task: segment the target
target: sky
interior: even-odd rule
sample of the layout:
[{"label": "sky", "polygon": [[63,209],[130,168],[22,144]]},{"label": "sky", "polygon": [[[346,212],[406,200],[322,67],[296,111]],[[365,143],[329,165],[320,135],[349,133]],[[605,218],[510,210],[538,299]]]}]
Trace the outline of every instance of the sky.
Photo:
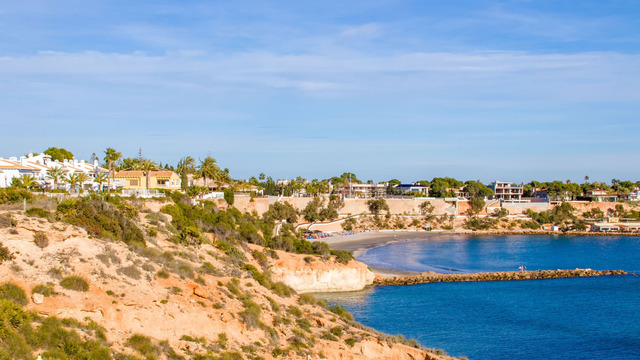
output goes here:
[{"label": "sky", "polygon": [[449,176],[464,180],[527,182],[533,180],[609,181],[613,178],[640,181],[640,3],[632,0],[590,1],[535,0],[499,1],[356,0],[348,1],[92,1],[0,0],[0,156],[6,157],[42,151],[50,146],[63,147],[85,160],[111,146],[127,157],[136,157],[140,148],[144,157],[174,165],[187,154],[199,160],[211,155],[237,179],[265,173],[276,178],[325,178],[353,171],[362,180],[382,181],[396,178],[406,182]]}]

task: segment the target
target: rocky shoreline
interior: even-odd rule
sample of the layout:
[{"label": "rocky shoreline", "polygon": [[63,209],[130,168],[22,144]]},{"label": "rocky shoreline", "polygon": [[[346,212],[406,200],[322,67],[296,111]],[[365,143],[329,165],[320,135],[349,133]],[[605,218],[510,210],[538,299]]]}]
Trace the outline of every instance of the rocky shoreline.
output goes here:
[{"label": "rocky shoreline", "polygon": [[373,284],[376,285],[410,285],[437,282],[467,282],[490,281],[532,280],[579,277],[592,277],[614,275],[634,275],[622,270],[605,270],[601,271],[589,269],[584,269],[562,270],[556,270],[519,271],[511,272],[470,273],[464,274],[442,274],[430,272],[407,276],[383,277],[376,277]]}]

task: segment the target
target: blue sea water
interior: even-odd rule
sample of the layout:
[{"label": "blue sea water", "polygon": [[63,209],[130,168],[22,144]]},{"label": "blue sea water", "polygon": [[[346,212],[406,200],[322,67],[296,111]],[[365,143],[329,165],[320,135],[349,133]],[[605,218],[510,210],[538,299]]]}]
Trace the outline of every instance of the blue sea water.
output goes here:
[{"label": "blue sea water", "polygon": [[[361,292],[318,295],[331,303],[342,305],[353,314],[356,320],[381,331],[416,339],[424,346],[443,349],[453,356],[465,356],[471,359],[640,359],[640,276],[614,276],[608,277],[521,281],[423,284],[419,285],[374,287]],[[501,237],[435,236],[426,239],[395,243],[367,250],[358,259],[370,265],[417,271],[462,272],[515,270],[525,264],[529,270],[567,268],[621,269],[632,272],[640,272],[640,237],[632,237],[546,236],[505,236]]]}]

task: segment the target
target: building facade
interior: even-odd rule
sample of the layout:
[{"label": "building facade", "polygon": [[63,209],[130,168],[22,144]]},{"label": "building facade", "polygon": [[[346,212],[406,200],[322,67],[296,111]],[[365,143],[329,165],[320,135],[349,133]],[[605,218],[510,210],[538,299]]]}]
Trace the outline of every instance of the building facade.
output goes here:
[{"label": "building facade", "polygon": [[[168,170],[163,170],[155,171],[149,171],[148,184],[148,189],[162,189],[179,190],[181,187],[181,179],[175,172]],[[146,172],[134,170],[128,170],[124,171],[120,171],[115,174],[115,186],[127,190],[140,190],[147,189],[147,179]]]},{"label": "building facade", "polygon": [[495,198],[505,201],[522,201],[523,191],[523,186],[508,182],[495,181],[488,186],[490,188],[494,191]]}]

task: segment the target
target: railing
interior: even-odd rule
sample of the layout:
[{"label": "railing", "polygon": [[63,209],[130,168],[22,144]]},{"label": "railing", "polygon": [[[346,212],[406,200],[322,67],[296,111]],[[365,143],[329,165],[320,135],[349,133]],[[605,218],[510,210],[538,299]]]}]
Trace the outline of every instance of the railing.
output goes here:
[{"label": "railing", "polygon": [[129,196],[133,196],[142,198],[165,197],[165,194],[157,190],[151,189],[150,190],[144,189],[123,189],[121,194],[119,194],[119,195],[127,197]]}]

